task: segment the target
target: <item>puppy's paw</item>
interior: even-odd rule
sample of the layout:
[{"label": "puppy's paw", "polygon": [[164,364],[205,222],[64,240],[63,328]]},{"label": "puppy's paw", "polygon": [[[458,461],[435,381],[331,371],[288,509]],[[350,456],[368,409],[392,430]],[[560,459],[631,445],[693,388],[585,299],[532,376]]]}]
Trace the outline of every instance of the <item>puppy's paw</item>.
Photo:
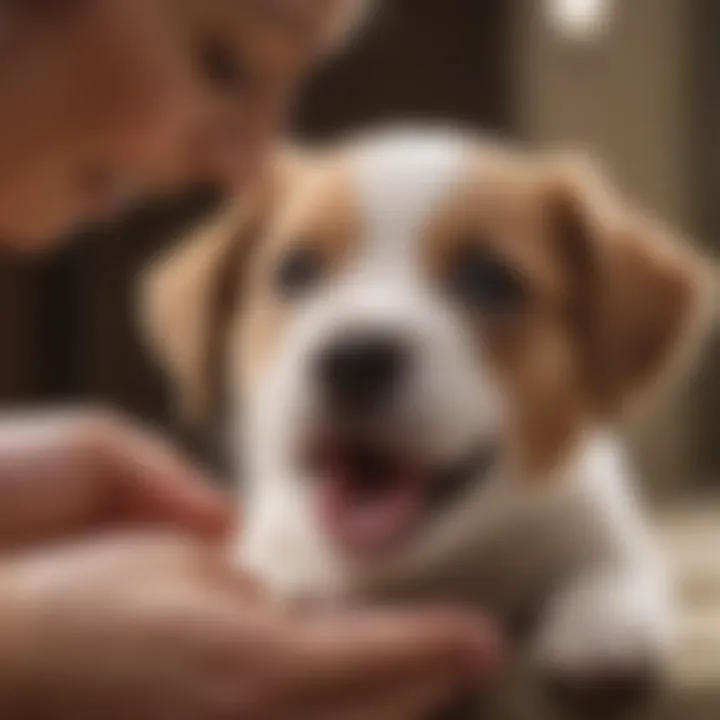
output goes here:
[{"label": "puppy's paw", "polygon": [[595,577],[577,586],[559,599],[542,627],[537,650],[542,676],[547,682],[554,700],[584,716],[595,714],[605,717],[608,713],[624,711],[650,702],[659,691],[670,634],[669,615],[663,589],[657,584],[630,577]]}]

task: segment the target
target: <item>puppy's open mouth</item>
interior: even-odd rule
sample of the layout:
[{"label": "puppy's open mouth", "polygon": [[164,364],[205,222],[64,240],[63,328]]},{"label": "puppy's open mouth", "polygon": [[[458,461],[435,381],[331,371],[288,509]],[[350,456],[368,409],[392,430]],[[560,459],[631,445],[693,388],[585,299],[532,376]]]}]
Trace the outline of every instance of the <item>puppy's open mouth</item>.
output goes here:
[{"label": "puppy's open mouth", "polygon": [[495,464],[498,446],[492,442],[479,443],[467,452],[446,463],[434,463],[423,460],[421,452],[411,452],[403,448],[362,437],[332,437],[314,444],[309,455],[309,468],[316,485],[321,522],[334,541],[353,553],[367,554],[381,551],[406,539],[421,528],[424,524],[461,497],[465,491],[483,480]]}]

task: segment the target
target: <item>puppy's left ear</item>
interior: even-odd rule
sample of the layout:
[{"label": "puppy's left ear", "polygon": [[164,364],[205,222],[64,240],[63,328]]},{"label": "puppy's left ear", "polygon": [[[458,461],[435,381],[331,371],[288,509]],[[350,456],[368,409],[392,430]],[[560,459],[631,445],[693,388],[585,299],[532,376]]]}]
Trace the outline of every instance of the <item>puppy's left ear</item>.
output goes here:
[{"label": "puppy's left ear", "polygon": [[138,283],[138,312],[141,332],[150,351],[169,380],[177,415],[184,424],[198,429],[214,421],[226,382],[226,334],[234,313],[240,310],[246,289],[245,271],[256,250],[261,246],[269,225],[289,189],[299,183],[313,164],[308,153],[298,148],[289,147],[280,152],[268,169],[264,182],[258,184],[254,192],[232,202],[203,226],[189,233],[187,237],[149,265]]},{"label": "puppy's left ear", "polygon": [[716,284],[715,270],[695,249],[657,222],[628,207],[617,197],[599,171],[586,161],[573,158],[556,164],[545,187],[545,206],[549,230],[566,270],[568,316],[580,340],[591,400],[596,410],[612,415],[625,410],[629,404],[642,397],[684,359],[689,359],[711,317]]},{"label": "puppy's left ear", "polygon": [[189,233],[185,239],[150,265],[139,280],[138,311],[142,333],[150,351],[169,381],[176,413],[183,424],[198,426],[210,420],[215,368],[211,367],[213,347],[223,339],[214,337],[220,330],[220,314],[226,312],[233,300],[233,295],[240,292],[242,255],[250,253],[255,240],[254,232],[250,228],[255,203],[250,203],[228,206],[203,226]]}]

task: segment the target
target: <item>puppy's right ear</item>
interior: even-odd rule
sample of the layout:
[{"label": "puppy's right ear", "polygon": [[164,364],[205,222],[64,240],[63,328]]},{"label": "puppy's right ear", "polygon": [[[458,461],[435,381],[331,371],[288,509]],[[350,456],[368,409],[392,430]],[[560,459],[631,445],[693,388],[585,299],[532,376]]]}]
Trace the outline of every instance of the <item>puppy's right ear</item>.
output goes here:
[{"label": "puppy's right ear", "polygon": [[179,420],[197,427],[215,420],[213,416],[225,385],[226,333],[233,314],[241,300],[245,267],[261,242],[270,221],[288,190],[297,184],[311,164],[309,154],[296,148],[285,148],[275,159],[264,182],[250,195],[231,204],[151,264],[140,279],[138,299],[141,328],[150,350],[170,381]]},{"label": "puppy's right ear", "polygon": [[256,240],[255,229],[251,228],[253,212],[252,202],[239,206],[231,206],[154,261],[142,276],[139,289],[139,309],[141,329],[151,352],[169,379],[178,414],[184,422],[198,424],[208,419],[212,404],[211,348],[220,338],[213,337],[218,323],[217,315],[226,311],[227,304],[232,302],[231,293],[235,284],[238,293],[244,254],[249,255]]}]

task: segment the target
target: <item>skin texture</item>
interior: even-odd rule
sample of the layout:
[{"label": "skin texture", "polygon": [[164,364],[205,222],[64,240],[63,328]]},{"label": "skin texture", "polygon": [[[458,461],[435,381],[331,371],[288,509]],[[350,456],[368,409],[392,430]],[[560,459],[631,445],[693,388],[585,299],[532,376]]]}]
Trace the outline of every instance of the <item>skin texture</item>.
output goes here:
[{"label": "skin texture", "polygon": [[111,215],[137,195],[174,189],[199,181],[218,182],[232,189],[255,175],[282,120],[296,85],[310,66],[339,40],[354,7],[354,0],[288,0],[272,3],[219,0],[65,0],[60,3],[15,0],[5,4],[2,26],[8,30],[0,40],[0,95],[3,105],[0,115],[0,233],[6,245],[25,251],[44,247],[84,220]]},{"label": "skin texture", "polygon": [[38,417],[30,415],[4,419],[0,425],[0,546],[3,550],[24,548],[54,538],[62,538],[97,527],[118,528],[137,524],[177,528],[208,539],[221,539],[231,526],[232,519],[222,497],[212,490],[204,475],[175,453],[165,441],[135,427],[125,420],[103,413],[75,412]]},{"label": "skin texture", "polygon": [[3,708],[15,717],[138,720],[214,720],[218,718],[356,718],[360,720],[420,718],[484,678],[492,663],[488,632],[479,624],[442,611],[314,618],[301,623],[272,609],[249,583],[233,573],[215,547],[175,535],[114,535],[72,545],[6,565],[4,605],[1,690]]},{"label": "skin texture", "polygon": [[[407,720],[423,717],[487,675],[497,660],[495,633],[478,619],[447,610],[306,618],[281,614],[265,602],[254,582],[228,563],[223,542],[234,524],[226,500],[211,489],[205,476],[159,438],[107,414],[76,414],[10,417],[0,424],[0,665],[0,707],[15,717],[72,719],[215,720],[222,718],[380,719]],[[28,254],[57,246],[64,233],[95,217],[113,216],[138,193],[170,191],[196,181],[217,182],[232,190],[257,174],[297,83],[312,62],[339,42],[358,3],[353,0],[52,0],[12,0],[2,5],[0,52],[0,248]]]}]

